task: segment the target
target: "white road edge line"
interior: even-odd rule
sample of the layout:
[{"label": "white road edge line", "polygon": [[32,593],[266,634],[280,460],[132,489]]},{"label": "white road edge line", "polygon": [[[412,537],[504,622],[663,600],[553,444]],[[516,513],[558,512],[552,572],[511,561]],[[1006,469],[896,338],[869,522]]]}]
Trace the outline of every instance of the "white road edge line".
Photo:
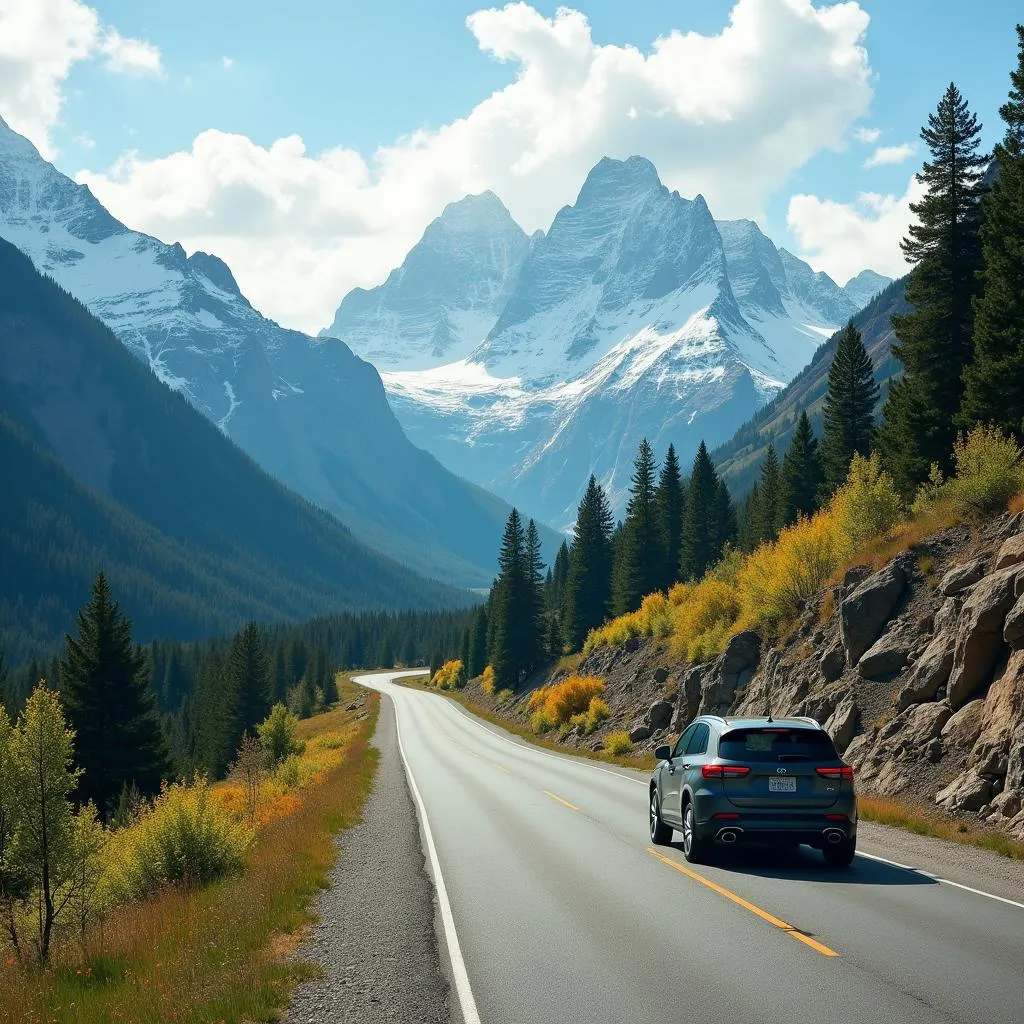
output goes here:
[{"label": "white road edge line", "polygon": [[403,746],[399,721],[398,701],[393,701],[398,746],[418,809],[431,865],[452,971],[452,976],[459,1002],[464,1024],[481,1024],[461,949],[445,884],[424,803]]},{"label": "white road edge line", "polygon": [[[469,722],[496,738],[503,741],[516,748],[550,757],[566,763],[575,764],[596,770],[645,787],[645,783],[622,774],[585,761],[564,757],[525,743],[516,743],[495,730],[483,724],[453,700],[443,702],[452,707]],[[858,850],[856,855],[930,877],[936,881],[1024,910],[1024,904],[1010,899],[964,885],[905,864]],[[411,675],[416,673],[400,673]]]},{"label": "white road edge line", "polygon": [[1019,902],[959,883],[919,868],[893,861],[880,856],[858,851],[857,856],[888,864],[910,872],[917,873],[941,883],[1024,910],[1024,903]]}]

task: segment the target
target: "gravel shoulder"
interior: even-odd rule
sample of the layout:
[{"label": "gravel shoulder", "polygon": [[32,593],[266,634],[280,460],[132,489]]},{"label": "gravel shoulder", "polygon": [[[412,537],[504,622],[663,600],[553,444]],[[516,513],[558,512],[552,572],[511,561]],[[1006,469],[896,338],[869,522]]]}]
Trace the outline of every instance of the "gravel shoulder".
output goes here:
[{"label": "gravel shoulder", "polygon": [[448,1024],[448,986],[443,976],[435,929],[434,889],[426,872],[417,819],[397,744],[394,707],[389,697],[382,696],[374,743],[381,753],[377,774],[360,823],[338,836],[339,856],[330,876],[330,887],[318,895],[313,908],[319,918],[295,955],[322,967],[324,978],[299,985],[285,1020],[298,1024],[349,1021],[364,1024]]}]

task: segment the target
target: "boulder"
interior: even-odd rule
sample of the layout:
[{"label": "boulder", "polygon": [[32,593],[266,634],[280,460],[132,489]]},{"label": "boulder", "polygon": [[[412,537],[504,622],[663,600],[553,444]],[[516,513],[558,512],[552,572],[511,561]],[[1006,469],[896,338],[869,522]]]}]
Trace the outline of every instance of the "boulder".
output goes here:
[{"label": "boulder", "polygon": [[914,664],[897,696],[895,705],[897,712],[902,711],[914,704],[933,700],[941,686],[947,683],[952,667],[954,657],[955,637],[949,632],[942,632],[934,637]]},{"label": "boulder", "polygon": [[941,604],[935,613],[932,632],[936,636],[949,630],[954,630],[962,602],[958,597],[949,597]]},{"label": "boulder", "polygon": [[858,672],[863,678],[877,679],[899,671],[906,663],[915,638],[910,629],[894,626],[881,636],[861,657],[857,665]]},{"label": "boulder", "polygon": [[651,730],[654,731],[667,727],[671,720],[674,708],[672,704],[667,701],[660,700],[653,703],[650,707],[648,715],[648,723]]},{"label": "boulder", "polygon": [[938,589],[943,596],[949,597],[959,593],[976,583],[984,574],[984,559],[976,558],[968,562],[955,566],[945,573],[939,584]]},{"label": "boulder", "polygon": [[756,667],[760,659],[761,637],[753,631],[743,631],[730,638],[721,659],[721,671],[723,675],[731,675],[738,674],[744,670]]},{"label": "boulder", "polygon": [[995,571],[1024,562],[1024,533],[1008,538],[1000,548],[996,556]]},{"label": "boulder", "polygon": [[929,762],[934,764],[940,761],[946,751],[940,738],[933,738],[925,744],[923,751],[924,755]]},{"label": "boulder", "polygon": [[841,754],[848,747],[853,739],[856,728],[858,716],[858,710],[853,700],[852,695],[848,695],[839,705],[825,724],[825,729],[831,736],[837,749]]},{"label": "boulder", "polygon": [[651,729],[644,725],[633,728],[629,733],[630,742],[635,743],[648,739],[651,735]]},{"label": "boulder", "polygon": [[871,647],[888,621],[906,585],[906,573],[899,561],[893,561],[881,570],[862,581],[841,604],[841,635],[848,663],[856,666],[862,655]]},{"label": "boulder", "polygon": [[837,638],[825,651],[820,660],[820,667],[826,682],[833,682],[841,676],[845,668],[845,652],[841,643]]},{"label": "boulder", "polygon": [[1015,603],[1015,585],[1022,567],[1012,566],[988,575],[975,585],[965,602],[958,618],[954,659],[948,686],[948,696],[954,709],[961,707],[980,685],[990,676],[1002,648],[1002,631],[1006,617]]},{"label": "boulder", "polygon": [[910,747],[920,747],[939,736],[943,727],[951,716],[952,712],[946,701],[917,705],[909,714],[901,738]]},{"label": "boulder", "polygon": [[1020,792],[1012,790],[1006,790],[993,799],[992,805],[999,817],[1011,819],[1020,813],[1024,801]]},{"label": "boulder", "polygon": [[949,718],[943,727],[941,734],[942,738],[947,745],[963,750],[970,750],[974,745],[981,731],[984,721],[984,708],[986,703],[984,699],[977,699],[964,705]]},{"label": "boulder", "polygon": [[988,803],[992,793],[992,784],[969,770],[957,778],[935,796],[935,802],[953,811],[976,812]]},{"label": "boulder", "polygon": [[660,686],[664,684],[668,678],[669,673],[668,669],[661,665],[660,667],[656,668],[653,674],[653,678],[656,685]]},{"label": "boulder", "polygon": [[856,768],[870,755],[873,747],[873,739],[870,733],[865,732],[854,737],[842,753],[845,760]]},{"label": "boulder", "polygon": [[1006,618],[1003,629],[1003,640],[1015,650],[1024,648],[1024,596],[1019,596]]}]

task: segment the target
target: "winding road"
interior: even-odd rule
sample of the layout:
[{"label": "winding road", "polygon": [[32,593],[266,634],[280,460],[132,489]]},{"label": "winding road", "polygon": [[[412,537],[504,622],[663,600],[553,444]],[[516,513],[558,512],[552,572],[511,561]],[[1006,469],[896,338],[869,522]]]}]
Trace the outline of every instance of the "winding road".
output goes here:
[{"label": "winding road", "polygon": [[892,863],[892,850],[861,835],[860,853],[849,871],[828,870],[813,850],[777,854],[729,849],[714,866],[691,867],[677,846],[652,848],[647,831],[647,784],[642,774],[543,751],[481,721],[447,698],[392,683],[398,672],[357,677],[394,701],[400,750],[417,808],[422,838],[437,896],[442,957],[450,966],[452,1011],[467,1024],[609,1024],[690,1021],[713,1024],[978,1022],[1008,1024],[1024,1023],[1024,893],[1003,879],[918,861],[917,870]]}]

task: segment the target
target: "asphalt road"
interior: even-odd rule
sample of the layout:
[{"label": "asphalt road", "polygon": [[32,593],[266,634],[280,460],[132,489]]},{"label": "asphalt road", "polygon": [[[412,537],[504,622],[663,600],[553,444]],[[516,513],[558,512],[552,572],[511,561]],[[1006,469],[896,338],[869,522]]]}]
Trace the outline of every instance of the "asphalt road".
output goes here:
[{"label": "asphalt road", "polygon": [[[471,1024],[698,1022],[709,1024],[984,1022],[990,1024],[1024,1023],[1024,895],[993,879],[992,897],[866,856],[858,856],[849,871],[831,871],[811,849],[778,855],[730,850],[715,866],[690,867],[677,846],[652,848],[647,831],[647,791],[642,775],[541,751],[505,735],[440,696],[398,686],[385,673],[358,679],[394,700],[400,744],[438,898],[438,919],[452,982],[453,1016]],[[959,884],[985,889],[985,873],[976,871]],[[874,852],[862,836],[863,853]]]}]

